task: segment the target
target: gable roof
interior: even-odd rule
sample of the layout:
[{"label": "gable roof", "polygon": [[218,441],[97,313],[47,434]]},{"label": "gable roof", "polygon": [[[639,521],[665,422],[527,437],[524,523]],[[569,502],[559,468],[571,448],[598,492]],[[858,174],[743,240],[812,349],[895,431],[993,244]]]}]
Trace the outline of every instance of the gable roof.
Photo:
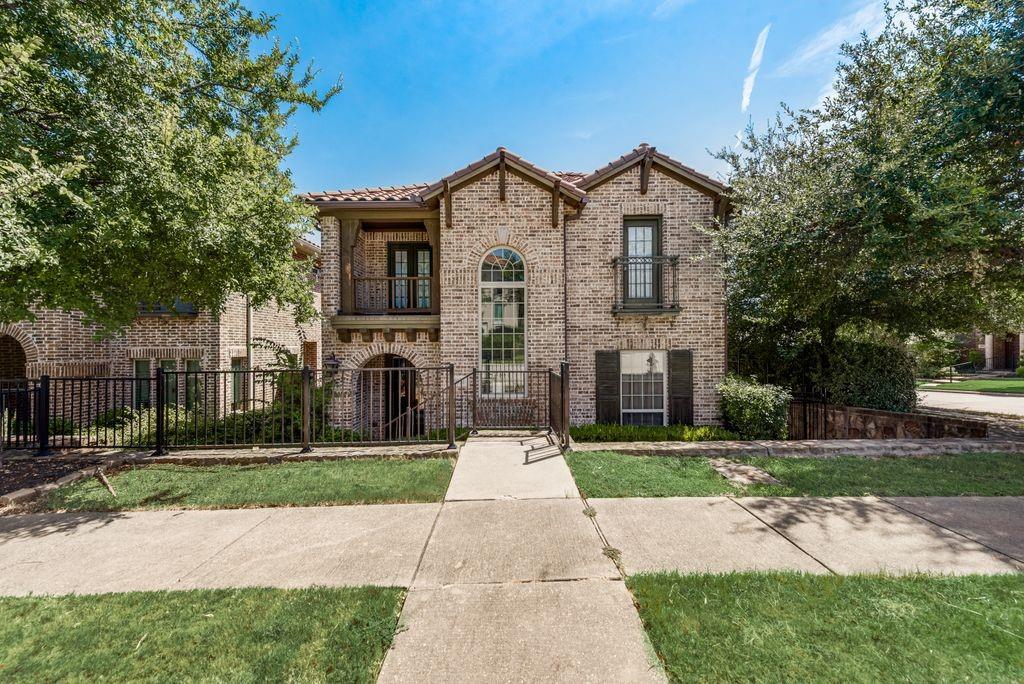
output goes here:
[{"label": "gable roof", "polygon": [[577,200],[582,200],[587,194],[572,183],[553,173],[531,163],[503,147],[499,147],[496,151],[443,178],[425,189],[421,195],[424,201],[443,193],[445,182],[452,188],[464,181],[467,181],[496,167],[504,160],[505,164],[534,179],[553,188],[557,185],[561,191]]},{"label": "gable roof", "polygon": [[551,172],[535,165],[503,147],[433,183],[400,185],[305,193],[298,196],[315,205],[325,207],[393,208],[404,207],[425,207],[429,200],[443,193],[446,181],[450,188],[456,187],[496,168],[504,160],[505,164],[538,183],[553,188],[557,185],[561,192],[577,202],[586,202],[587,191],[647,160],[656,166],[715,197],[723,195],[728,189],[726,185],[675,160],[642,142],[629,153],[590,173],[574,171]]},{"label": "gable roof", "polygon": [[646,159],[650,159],[651,163],[687,180],[716,196],[724,194],[728,189],[726,185],[679,162],[665,154],[659,152],[653,147],[646,143],[642,143],[632,151],[598,169],[576,182],[577,187],[588,190],[616,176],[637,164],[641,163]]}]

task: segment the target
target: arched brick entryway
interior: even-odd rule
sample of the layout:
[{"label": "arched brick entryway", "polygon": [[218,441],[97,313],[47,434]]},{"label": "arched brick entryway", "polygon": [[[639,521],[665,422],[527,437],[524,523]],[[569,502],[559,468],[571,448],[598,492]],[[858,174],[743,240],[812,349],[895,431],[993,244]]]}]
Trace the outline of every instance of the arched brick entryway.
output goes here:
[{"label": "arched brick entryway", "polygon": [[26,378],[27,355],[20,342],[12,336],[7,334],[0,334],[0,379]]}]

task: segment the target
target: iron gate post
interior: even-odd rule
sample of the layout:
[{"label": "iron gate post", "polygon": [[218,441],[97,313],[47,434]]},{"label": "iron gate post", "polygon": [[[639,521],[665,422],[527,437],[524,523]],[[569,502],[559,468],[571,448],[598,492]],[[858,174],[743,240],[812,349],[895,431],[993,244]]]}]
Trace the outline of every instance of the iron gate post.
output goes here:
[{"label": "iron gate post", "polygon": [[49,443],[49,411],[50,375],[42,375],[37,388],[35,417],[36,425],[38,447],[37,452],[37,456],[47,456],[51,454]]},{"label": "iron gate post", "polygon": [[156,442],[154,455],[163,455],[167,453],[166,445],[165,422],[165,381],[164,370],[157,366],[156,373],[156,380],[155,384],[156,388]]},{"label": "iron gate post", "polygon": [[570,364],[567,362],[561,362],[561,374],[561,426],[562,432],[561,439],[563,450],[569,447],[570,396]]},{"label": "iron gate post", "polygon": [[304,366],[301,372],[301,409],[302,413],[301,432],[302,444],[301,453],[308,453],[312,451],[311,444],[311,415],[313,403],[312,398],[312,372],[309,366]]},{"label": "iron gate post", "polygon": [[456,449],[456,440],[455,436],[456,430],[456,400],[455,377],[454,364],[449,363],[447,368],[448,376],[448,414],[447,427],[449,440],[448,449]]},{"label": "iron gate post", "polygon": [[477,421],[477,403],[478,387],[477,368],[474,368],[472,372],[471,392],[470,433],[475,434],[477,433],[477,429],[476,425]]}]

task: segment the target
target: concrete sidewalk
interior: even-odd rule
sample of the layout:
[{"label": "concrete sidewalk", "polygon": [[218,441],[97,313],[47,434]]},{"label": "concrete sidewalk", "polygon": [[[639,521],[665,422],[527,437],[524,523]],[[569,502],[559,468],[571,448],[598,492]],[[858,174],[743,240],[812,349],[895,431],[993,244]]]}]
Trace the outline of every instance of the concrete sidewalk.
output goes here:
[{"label": "concrete sidewalk", "polygon": [[317,585],[334,586],[367,584],[409,586],[440,504],[404,504],[336,507],[98,513],[31,514],[0,517],[0,595],[121,592],[125,591],[243,586],[299,587]]}]

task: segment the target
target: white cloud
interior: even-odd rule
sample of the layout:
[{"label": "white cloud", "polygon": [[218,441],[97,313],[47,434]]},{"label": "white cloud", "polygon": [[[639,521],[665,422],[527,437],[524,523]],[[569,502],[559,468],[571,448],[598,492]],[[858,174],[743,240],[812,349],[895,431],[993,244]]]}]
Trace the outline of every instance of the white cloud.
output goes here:
[{"label": "white cloud", "polygon": [[753,50],[748,68],[748,71],[756,71],[760,67],[768,36],[771,26],[771,22],[763,28],[758,37]]},{"label": "white cloud", "polygon": [[695,0],[662,0],[655,8],[652,13],[652,17],[659,19],[664,19],[668,17],[680,8],[691,3]]},{"label": "white cloud", "polygon": [[830,69],[834,66],[839,48],[842,44],[856,39],[861,33],[876,34],[884,27],[886,18],[883,0],[862,0],[853,11],[848,13],[806,42],[775,71],[778,76],[789,76],[820,68]]},{"label": "white cloud", "polygon": [[749,106],[751,97],[762,61],[768,35],[771,28],[771,23],[768,23],[762,30],[758,36],[750,60],[748,67],[748,74],[744,80],[741,107],[741,112],[745,112]]}]

